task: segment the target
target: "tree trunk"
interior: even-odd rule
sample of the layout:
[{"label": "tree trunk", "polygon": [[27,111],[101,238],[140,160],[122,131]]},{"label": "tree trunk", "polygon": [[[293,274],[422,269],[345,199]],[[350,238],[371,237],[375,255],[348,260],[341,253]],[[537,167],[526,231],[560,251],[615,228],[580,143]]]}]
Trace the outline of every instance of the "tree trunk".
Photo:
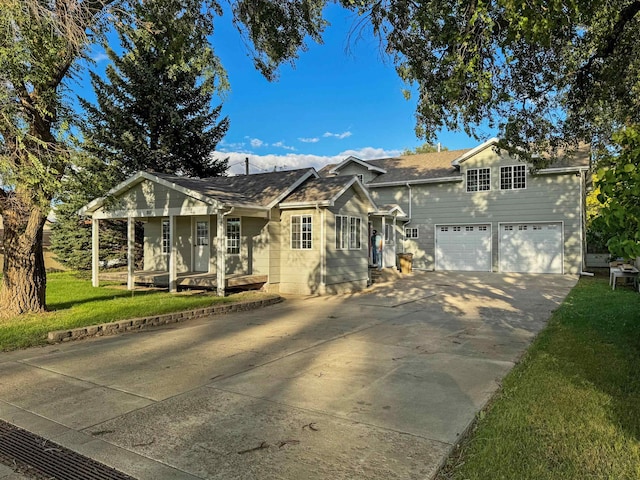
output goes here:
[{"label": "tree trunk", "polygon": [[43,237],[43,229],[46,218],[41,209],[33,205],[27,205],[15,200],[13,208],[2,211],[4,234],[2,243],[4,248],[4,258],[2,284],[0,288],[0,316],[12,316],[27,313],[43,312],[46,308],[46,273],[45,269],[42,243]]}]

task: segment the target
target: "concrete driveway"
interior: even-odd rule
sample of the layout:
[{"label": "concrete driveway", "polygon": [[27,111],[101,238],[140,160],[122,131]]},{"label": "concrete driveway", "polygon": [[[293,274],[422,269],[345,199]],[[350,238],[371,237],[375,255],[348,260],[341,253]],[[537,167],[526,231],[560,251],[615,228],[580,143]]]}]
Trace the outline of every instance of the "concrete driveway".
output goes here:
[{"label": "concrete driveway", "polygon": [[577,280],[571,276],[438,273],[417,273],[388,285],[382,285],[363,294],[329,297],[289,297],[285,302],[265,309],[200,320],[170,328],[0,354],[0,418],[141,479],[414,479],[429,479],[476,415]]}]

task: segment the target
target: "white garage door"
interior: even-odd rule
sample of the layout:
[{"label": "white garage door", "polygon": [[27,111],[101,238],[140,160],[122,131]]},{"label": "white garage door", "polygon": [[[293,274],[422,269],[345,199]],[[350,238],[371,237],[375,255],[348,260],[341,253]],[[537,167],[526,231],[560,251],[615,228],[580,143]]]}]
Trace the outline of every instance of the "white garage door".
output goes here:
[{"label": "white garage door", "polygon": [[435,270],[483,271],[491,271],[491,226],[487,225],[436,225],[436,233]]},{"label": "white garage door", "polygon": [[545,273],[563,274],[563,254],[562,223],[549,222],[551,223],[524,223],[500,224],[499,256],[500,272]]}]

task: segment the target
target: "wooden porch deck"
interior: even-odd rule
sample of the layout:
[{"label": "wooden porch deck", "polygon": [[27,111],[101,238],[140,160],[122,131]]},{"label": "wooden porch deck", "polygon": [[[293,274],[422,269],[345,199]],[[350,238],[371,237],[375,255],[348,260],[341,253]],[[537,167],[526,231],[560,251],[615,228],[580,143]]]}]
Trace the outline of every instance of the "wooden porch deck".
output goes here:
[{"label": "wooden porch deck", "polygon": [[[178,288],[212,289],[217,289],[217,275],[204,272],[186,272],[177,274],[177,282]],[[258,289],[268,281],[268,275],[258,275],[230,274],[225,277],[225,289]],[[168,272],[164,271],[136,271],[134,274],[134,280],[135,284],[144,285],[148,285],[156,287],[168,288],[169,278]],[[103,272],[99,274],[100,281],[113,281],[127,283],[127,272],[120,271],[118,272]]]}]

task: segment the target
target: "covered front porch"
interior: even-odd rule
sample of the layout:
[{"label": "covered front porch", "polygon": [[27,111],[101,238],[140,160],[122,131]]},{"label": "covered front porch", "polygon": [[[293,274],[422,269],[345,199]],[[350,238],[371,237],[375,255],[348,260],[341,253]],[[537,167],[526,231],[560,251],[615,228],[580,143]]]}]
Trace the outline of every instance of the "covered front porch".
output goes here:
[{"label": "covered front porch", "polygon": [[[126,281],[128,289],[134,289],[136,283],[168,288],[169,292],[177,292],[179,288],[214,288],[219,296],[224,296],[226,288],[235,288],[268,282],[264,236],[269,220],[269,208],[242,202],[225,202],[144,172],[139,173],[111,190],[110,195],[94,200],[78,213],[92,217],[92,284],[97,287],[103,275],[99,271],[99,221],[104,220],[127,220],[127,271],[115,273],[113,280]],[[144,264],[142,270],[135,270],[135,222],[142,222],[144,226]]]}]

